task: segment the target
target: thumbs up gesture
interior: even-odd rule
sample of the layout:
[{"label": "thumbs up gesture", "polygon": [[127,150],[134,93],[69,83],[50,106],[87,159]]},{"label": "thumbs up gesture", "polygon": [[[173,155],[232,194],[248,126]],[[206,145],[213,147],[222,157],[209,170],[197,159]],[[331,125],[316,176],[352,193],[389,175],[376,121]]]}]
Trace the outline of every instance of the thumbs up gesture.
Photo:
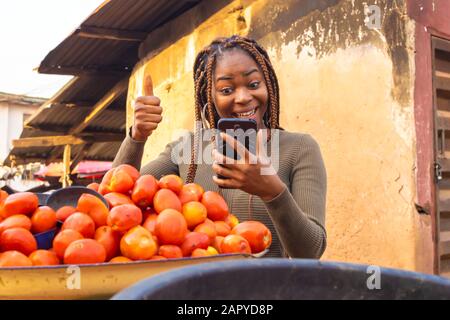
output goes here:
[{"label": "thumbs up gesture", "polygon": [[132,127],[131,135],[134,140],[141,141],[145,141],[157,127],[162,120],[162,109],[160,105],[160,99],[153,95],[153,83],[150,75],[147,75],[144,80],[143,95],[136,99],[134,107],[134,123]]}]

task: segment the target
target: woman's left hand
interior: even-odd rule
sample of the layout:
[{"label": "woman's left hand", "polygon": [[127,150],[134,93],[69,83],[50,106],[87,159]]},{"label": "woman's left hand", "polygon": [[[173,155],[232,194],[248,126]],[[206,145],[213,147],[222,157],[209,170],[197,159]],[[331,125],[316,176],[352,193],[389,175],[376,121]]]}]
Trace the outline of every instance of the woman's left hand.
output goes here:
[{"label": "woman's left hand", "polygon": [[262,143],[262,130],[258,131],[256,145],[256,156],[248,151],[241,143],[225,133],[220,133],[221,137],[228,145],[233,147],[240,156],[240,160],[234,160],[223,155],[215,149],[213,151],[213,157],[215,161],[212,167],[216,174],[225,177],[221,179],[213,175],[213,181],[222,188],[240,189],[250,194],[258,196],[264,201],[270,201],[282,192],[286,187],[273,168],[269,158],[264,155],[261,149]]}]

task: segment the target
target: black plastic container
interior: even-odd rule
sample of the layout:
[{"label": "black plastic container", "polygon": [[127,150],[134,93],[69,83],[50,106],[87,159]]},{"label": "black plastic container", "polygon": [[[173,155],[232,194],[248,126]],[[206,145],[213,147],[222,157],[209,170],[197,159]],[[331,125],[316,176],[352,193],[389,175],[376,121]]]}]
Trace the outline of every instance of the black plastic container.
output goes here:
[{"label": "black plastic container", "polygon": [[399,270],[344,263],[324,262],[316,260],[292,259],[248,259],[242,260],[207,263],[183,268],[164,273],[141,281],[115,295],[111,299],[120,300],[135,300],[182,299],[221,300],[308,299],[450,299],[450,280],[441,277]]},{"label": "black plastic container", "polygon": [[[37,193],[40,207],[45,205],[50,207],[55,211],[64,206],[69,206],[76,207],[79,199],[85,193],[93,195],[100,199],[105,205],[109,209],[108,201],[99,193],[93,190],[83,186],[70,186],[72,187],[63,188],[45,193]],[[50,230],[34,235],[37,242],[38,249],[50,249],[52,246],[53,240],[63,223],[58,220],[56,227]]]},{"label": "black plastic container", "polygon": [[64,206],[71,206],[76,207],[79,199],[81,195],[87,193],[95,196],[101,200],[105,205],[109,209],[108,203],[104,197],[99,193],[93,190],[83,186],[72,186],[70,187],[62,188],[55,191],[50,194],[46,200],[46,205],[50,207],[55,210],[55,211]]}]

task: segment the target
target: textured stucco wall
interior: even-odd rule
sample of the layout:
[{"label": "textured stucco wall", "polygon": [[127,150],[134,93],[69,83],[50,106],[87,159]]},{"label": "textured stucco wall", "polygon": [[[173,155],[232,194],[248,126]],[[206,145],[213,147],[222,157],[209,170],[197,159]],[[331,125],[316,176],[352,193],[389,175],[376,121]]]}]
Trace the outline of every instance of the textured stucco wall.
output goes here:
[{"label": "textured stucco wall", "polygon": [[156,156],[173,137],[174,132],[181,128],[193,129],[193,94],[192,65],[197,52],[217,36],[238,33],[257,39],[269,52],[280,82],[281,92],[281,125],[288,130],[306,132],[313,135],[321,146],[328,174],[327,215],[328,247],[322,259],[365,263],[428,272],[432,272],[431,228],[429,216],[420,216],[415,209],[415,135],[413,114],[414,52],[414,25],[407,16],[404,1],[372,1],[381,8],[381,29],[368,29],[364,23],[364,1],[263,0],[223,2],[219,9],[204,4],[151,34],[140,50],[145,57],[136,67],[130,82],[128,102],[128,125],[132,120],[131,101],[139,94],[144,73],[150,72],[156,85],[155,94],[162,99],[164,121],[147,143],[144,162]]}]

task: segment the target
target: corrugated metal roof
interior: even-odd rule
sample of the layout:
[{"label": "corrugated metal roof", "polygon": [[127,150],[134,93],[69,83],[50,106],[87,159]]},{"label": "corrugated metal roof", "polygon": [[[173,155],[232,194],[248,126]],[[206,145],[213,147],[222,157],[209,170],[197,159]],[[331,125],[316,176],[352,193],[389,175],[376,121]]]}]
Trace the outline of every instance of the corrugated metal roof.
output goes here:
[{"label": "corrugated metal roof", "polygon": [[120,79],[120,77],[96,76],[81,76],[72,79],[64,88],[64,89],[61,93],[57,93],[51,100],[54,100],[55,96],[57,96],[56,102],[64,103],[77,102],[91,102],[95,104],[98,100],[106,94]]},{"label": "corrugated metal roof", "polygon": [[138,60],[138,51],[139,41],[121,41],[108,39],[88,38],[80,36],[80,30],[91,27],[132,32],[143,32],[147,34],[168,21],[196,5],[200,0],[181,1],[141,0],[130,1],[126,0],[111,0],[104,3],[90,16],[70,35],[45,57],[39,67],[39,72],[54,74],[80,74],[84,71],[92,71],[105,72],[118,71],[129,72]]},{"label": "corrugated metal roof", "polygon": [[[138,48],[141,41],[158,27],[198,4],[202,0],[164,0],[110,0],[105,2],[90,15],[78,28],[47,55],[37,70],[41,73],[78,75],[47,102],[32,116],[22,134],[21,138],[66,134],[77,125],[92,111],[92,107],[102,99],[108,91],[122,79],[127,78],[138,59]],[[125,91],[106,109],[102,111],[88,127],[82,133],[125,133],[126,113],[125,109],[127,92]],[[14,148],[4,163],[9,163],[9,156],[14,155],[18,164],[37,161],[48,161],[52,153],[58,149],[60,160],[63,152],[61,147]],[[93,144],[84,159],[91,160],[113,160],[122,142],[103,142]],[[91,38],[80,35],[88,31],[92,32],[93,28],[98,31],[115,32],[140,36],[131,41],[123,41],[100,38]],[[72,155],[78,154],[83,146],[77,145],[72,148]]]},{"label": "corrugated metal roof", "polygon": [[27,106],[34,106],[42,104],[42,103],[47,100],[43,98],[33,97],[22,95],[0,92],[0,103],[13,103],[22,105]]},{"label": "corrugated metal roof", "polygon": [[[45,130],[52,130],[60,132],[67,132],[73,127],[83,121],[86,116],[91,112],[92,108],[118,81],[115,77],[88,77],[84,76],[75,78],[70,82],[62,92],[52,99],[50,99],[51,103],[45,104],[30,120],[26,125]],[[126,107],[126,97],[127,93],[126,91],[96,118],[85,131],[94,130],[105,132],[123,132],[125,127]]]},{"label": "corrugated metal roof", "polygon": [[[51,107],[41,111],[38,115],[32,122],[32,126],[36,128],[51,130],[61,133],[62,132],[68,132],[73,127],[82,122],[92,109],[85,107],[69,107],[65,105],[52,105]],[[117,132],[123,132],[125,128],[125,109],[119,110],[107,109],[100,113],[97,117],[84,131]]]}]

